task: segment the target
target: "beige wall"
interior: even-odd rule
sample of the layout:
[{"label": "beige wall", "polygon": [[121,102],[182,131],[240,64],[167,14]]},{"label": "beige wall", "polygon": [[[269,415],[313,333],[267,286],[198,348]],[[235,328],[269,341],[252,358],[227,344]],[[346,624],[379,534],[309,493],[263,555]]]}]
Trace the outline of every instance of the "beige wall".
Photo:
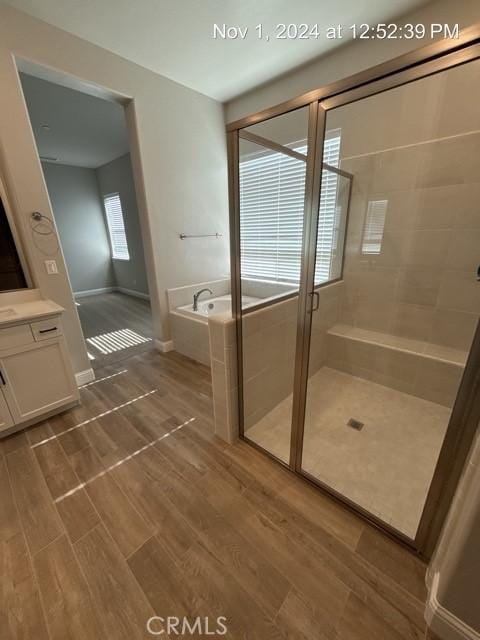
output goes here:
[{"label": "beige wall", "polygon": [[[219,103],[62,31],[3,5],[0,9],[0,81],[2,88],[2,109],[0,115],[0,139],[3,150],[2,169],[6,176],[19,227],[22,232],[34,278],[42,293],[66,308],[65,329],[75,371],[86,370],[89,366],[62,256],[56,256],[60,272],[58,276],[47,276],[43,264],[44,257],[32,244],[28,226],[30,211],[38,210],[51,216],[51,210],[13,56],[52,68],[71,81],[70,74],[87,83],[93,92],[104,87],[114,94],[133,98],[127,109],[127,115],[131,137],[130,142],[149,281],[153,306],[156,337],[165,341],[169,336],[166,289],[195,281],[214,279],[228,272],[227,187],[226,151],[222,109]],[[181,242],[177,233],[211,233],[217,230],[224,238]]]},{"label": "beige wall", "polygon": [[[230,122],[255,112],[285,101],[311,90],[369,68],[412,50],[431,41],[393,40],[364,40],[348,43],[302,67],[282,76],[227,103],[225,109],[226,122]],[[431,3],[420,9],[404,17],[399,23],[420,23],[428,25],[432,23],[459,23],[460,29],[480,21],[480,15],[478,7],[478,0],[440,0]]]}]

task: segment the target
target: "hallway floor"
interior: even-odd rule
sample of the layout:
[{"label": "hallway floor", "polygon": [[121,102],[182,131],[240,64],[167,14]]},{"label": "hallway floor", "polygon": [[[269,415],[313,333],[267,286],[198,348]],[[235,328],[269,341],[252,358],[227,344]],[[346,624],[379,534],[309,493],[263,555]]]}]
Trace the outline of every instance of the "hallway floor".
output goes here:
[{"label": "hallway floor", "polygon": [[117,292],[113,292],[76,298],[77,309],[85,338],[92,368],[97,369],[108,364],[120,361],[135,354],[140,353],[151,348],[153,334],[150,301]]},{"label": "hallway floor", "polygon": [[[413,539],[417,529],[451,413],[449,408],[328,367],[323,367],[309,379],[304,440],[304,452],[302,468],[311,475]],[[290,446],[292,400],[290,396],[246,432],[247,437],[283,460],[288,461]],[[365,425],[358,431],[346,425],[352,417]]]},{"label": "hallway floor", "polygon": [[152,637],[145,629],[150,616],[206,616],[226,616],[229,638],[312,640],[420,640],[424,635],[425,566],[418,558],[351,513],[245,443],[228,445],[213,436],[210,372],[206,367],[173,353],[163,355],[151,350],[97,370],[97,381],[81,388],[82,406],[0,441],[0,507],[2,640],[65,640],[133,640]]}]

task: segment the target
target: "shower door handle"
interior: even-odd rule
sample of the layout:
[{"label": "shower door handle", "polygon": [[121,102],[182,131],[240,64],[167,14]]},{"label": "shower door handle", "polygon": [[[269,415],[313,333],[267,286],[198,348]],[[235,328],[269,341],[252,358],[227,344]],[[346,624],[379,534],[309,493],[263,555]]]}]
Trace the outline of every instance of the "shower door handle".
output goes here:
[{"label": "shower door handle", "polygon": [[312,299],[312,305],[310,310],[310,314],[316,312],[319,308],[319,293],[316,291],[314,291],[309,294]]}]

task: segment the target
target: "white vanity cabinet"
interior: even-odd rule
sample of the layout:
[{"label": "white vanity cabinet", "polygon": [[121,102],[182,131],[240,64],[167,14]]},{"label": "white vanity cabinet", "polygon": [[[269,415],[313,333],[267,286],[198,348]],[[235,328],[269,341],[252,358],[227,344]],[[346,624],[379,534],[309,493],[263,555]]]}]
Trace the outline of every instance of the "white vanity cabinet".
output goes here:
[{"label": "white vanity cabinet", "polygon": [[14,426],[14,421],[9,409],[8,405],[2,391],[0,391],[0,432],[4,430],[9,429]]},{"label": "white vanity cabinet", "polygon": [[0,325],[0,437],[49,416],[77,403],[79,395],[62,331],[61,318],[60,313],[46,318],[42,318],[5,327]]}]

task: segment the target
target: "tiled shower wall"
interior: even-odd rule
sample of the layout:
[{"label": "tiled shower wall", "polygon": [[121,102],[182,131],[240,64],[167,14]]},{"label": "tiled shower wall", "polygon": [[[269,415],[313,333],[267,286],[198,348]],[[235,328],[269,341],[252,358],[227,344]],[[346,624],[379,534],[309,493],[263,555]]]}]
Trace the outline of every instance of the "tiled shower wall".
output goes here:
[{"label": "tiled shower wall", "polygon": [[[469,350],[480,309],[480,290],[476,275],[480,254],[480,171],[479,167],[480,133],[476,132],[444,139],[346,159],[341,162],[342,168],[354,174],[347,238],[344,275],[345,292],[340,319],[342,323],[464,351]],[[362,252],[365,217],[369,201],[388,200],[380,254],[368,255]]]},{"label": "tiled shower wall", "polygon": [[[245,428],[249,428],[293,392],[296,335],[297,331],[298,297],[291,299],[245,315],[243,319],[243,364]],[[321,312],[314,313],[312,321],[312,345],[310,355],[310,375],[314,373],[327,362],[327,331],[338,322],[343,283],[335,283],[319,290]]]}]

